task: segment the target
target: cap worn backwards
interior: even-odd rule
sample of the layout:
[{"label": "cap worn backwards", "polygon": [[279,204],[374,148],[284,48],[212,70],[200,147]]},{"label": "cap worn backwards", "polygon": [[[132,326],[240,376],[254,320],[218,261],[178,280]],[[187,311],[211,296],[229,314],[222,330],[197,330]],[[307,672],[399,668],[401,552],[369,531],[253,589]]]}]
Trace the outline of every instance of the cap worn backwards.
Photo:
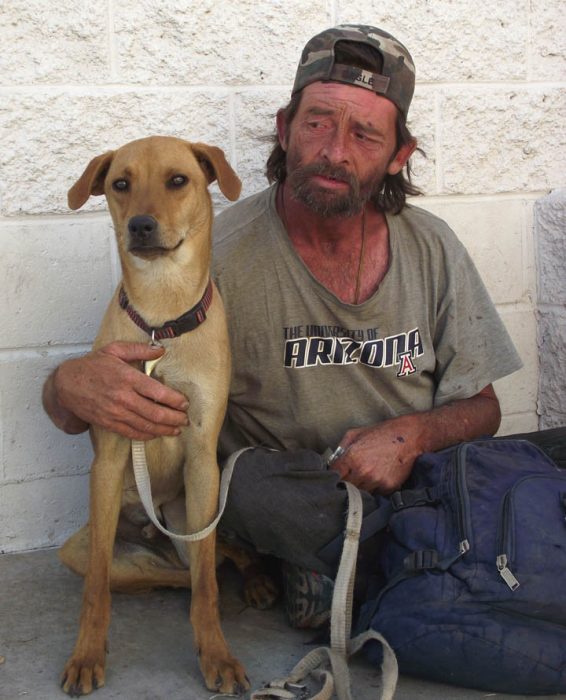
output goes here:
[{"label": "cap worn backwards", "polygon": [[[387,32],[368,25],[341,25],[324,31],[310,39],[303,50],[293,86],[292,95],[315,81],[329,81],[345,83],[368,89],[391,100],[406,119],[414,91],[415,79],[415,67],[411,56],[404,45]],[[353,66],[336,63],[335,48],[338,42],[351,42],[367,45],[378,51],[382,59],[382,65],[379,73]]]}]

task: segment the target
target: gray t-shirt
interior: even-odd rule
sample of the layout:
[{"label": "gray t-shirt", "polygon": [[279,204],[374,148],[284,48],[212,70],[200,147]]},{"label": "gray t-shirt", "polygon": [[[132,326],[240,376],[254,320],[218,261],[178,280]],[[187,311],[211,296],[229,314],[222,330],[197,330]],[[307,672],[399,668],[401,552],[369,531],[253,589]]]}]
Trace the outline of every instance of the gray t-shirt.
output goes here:
[{"label": "gray t-shirt", "polygon": [[235,204],[216,218],[214,238],[214,273],[227,310],[233,357],[233,374],[226,420],[219,448],[224,455],[243,446],[260,444],[279,449],[311,448],[320,452],[336,446],[347,429],[370,425],[398,415],[428,410],[458,399],[471,397],[489,384],[521,367],[521,362],[468,253],[445,222],[418,207],[406,206],[399,215],[386,215],[390,236],[390,266],[376,293],[360,305],[345,304],[315,279],[293,248],[275,208],[275,186]]}]

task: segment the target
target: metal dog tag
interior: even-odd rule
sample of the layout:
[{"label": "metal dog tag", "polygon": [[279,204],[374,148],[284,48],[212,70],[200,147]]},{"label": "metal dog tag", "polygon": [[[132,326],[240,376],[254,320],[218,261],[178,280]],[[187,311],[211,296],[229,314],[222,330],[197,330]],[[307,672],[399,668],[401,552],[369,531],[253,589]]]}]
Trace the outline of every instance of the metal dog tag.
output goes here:
[{"label": "metal dog tag", "polygon": [[152,360],[144,361],[143,366],[144,373],[148,376],[151,376],[152,372],[156,365],[162,358],[162,356],[160,357]]}]

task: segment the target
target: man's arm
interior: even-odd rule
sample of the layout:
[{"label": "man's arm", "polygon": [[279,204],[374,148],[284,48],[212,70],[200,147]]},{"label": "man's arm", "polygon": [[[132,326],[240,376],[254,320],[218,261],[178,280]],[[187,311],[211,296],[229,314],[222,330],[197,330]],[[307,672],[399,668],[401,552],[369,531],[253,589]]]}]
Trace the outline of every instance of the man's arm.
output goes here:
[{"label": "man's arm", "polygon": [[340,444],[347,452],[331,466],[344,479],[365,490],[388,494],[399,488],[409,476],[416,458],[424,452],[440,450],[462,441],[473,439],[485,435],[493,435],[499,427],[501,416],[499,402],[491,384],[469,399],[458,400],[444,406],[425,412],[404,415],[367,428],[353,429],[345,434]]},{"label": "man's arm", "polygon": [[75,434],[85,431],[91,423],[132,439],[147,440],[162,435],[178,435],[181,427],[188,424],[187,410],[189,405],[185,396],[131,366],[130,362],[155,359],[163,353],[163,349],[144,344],[116,342],[82,357],[64,362],[48,377],[43,388],[43,407],[56,426],[68,433]]}]

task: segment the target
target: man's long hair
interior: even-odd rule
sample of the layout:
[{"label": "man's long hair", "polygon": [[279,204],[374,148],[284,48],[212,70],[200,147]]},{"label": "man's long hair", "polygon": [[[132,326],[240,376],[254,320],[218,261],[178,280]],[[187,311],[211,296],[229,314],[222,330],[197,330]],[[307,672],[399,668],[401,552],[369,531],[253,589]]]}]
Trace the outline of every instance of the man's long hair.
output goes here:
[{"label": "man's long hair", "polygon": [[[406,166],[396,175],[386,174],[380,192],[371,200],[375,207],[387,213],[398,214],[405,205],[407,196],[416,196],[422,194],[421,190],[411,183],[411,165],[408,161]],[[352,42],[337,42],[336,47],[336,60],[341,63],[355,66],[368,70],[380,72],[382,60],[380,55],[370,47]],[[277,130],[270,139],[273,146],[266,165],[266,176],[270,184],[276,182],[281,183],[285,181],[287,175],[286,162],[286,153],[280,145]],[[396,128],[396,152],[403,146],[409,144],[415,140],[407,126],[404,117],[397,109]],[[298,110],[302,95],[301,91],[292,96],[291,101],[280,111],[289,128]],[[420,153],[424,154],[423,149],[418,149]]]}]

